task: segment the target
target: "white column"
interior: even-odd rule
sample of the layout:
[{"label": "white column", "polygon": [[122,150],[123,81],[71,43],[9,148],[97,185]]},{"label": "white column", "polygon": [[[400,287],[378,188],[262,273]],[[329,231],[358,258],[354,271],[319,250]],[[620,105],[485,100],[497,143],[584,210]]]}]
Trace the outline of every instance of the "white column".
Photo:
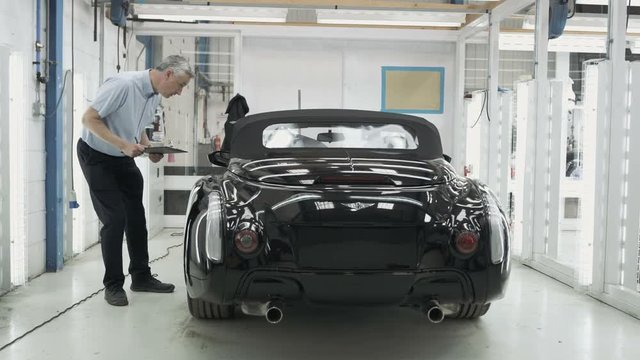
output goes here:
[{"label": "white column", "polygon": [[533,176],[533,208],[530,217],[524,219],[526,226],[531,227],[532,254],[544,254],[546,249],[546,239],[548,235],[548,205],[549,157],[549,105],[548,96],[549,90],[547,78],[548,66],[548,42],[549,0],[537,0],[536,5],[535,54],[534,71],[536,87],[535,116],[531,119],[536,123],[533,127],[535,143],[530,149],[534,152],[534,164],[530,176]]},{"label": "white column", "polygon": [[452,164],[458,174],[463,174],[466,157],[467,127],[466,117],[464,111],[464,94],[465,72],[466,46],[464,38],[460,37],[456,42],[455,63],[456,74],[455,75],[454,109],[453,153],[449,155],[452,157]]},{"label": "white column", "polygon": [[457,173],[462,175],[464,172],[464,165],[466,164],[467,130],[467,121],[464,110],[464,78],[465,70],[466,48],[465,39],[460,36],[456,42],[456,62],[455,64],[456,72],[455,76],[456,80],[454,93],[453,112],[453,154],[447,154],[451,156],[451,162]]},{"label": "white column", "polygon": [[522,199],[520,212],[521,216],[522,246],[521,260],[525,262],[529,261],[533,259],[534,226],[535,211],[534,207],[535,203],[535,182],[534,184],[536,165],[535,167],[536,133],[536,109],[535,90],[536,92],[535,79],[518,86],[518,119],[517,164],[516,174],[518,186],[521,190]]},{"label": "white column", "polygon": [[513,109],[512,101],[513,97],[512,93],[504,93],[499,96],[500,107],[498,108],[500,121],[499,128],[500,149],[499,153],[500,163],[498,167],[498,171],[500,175],[499,193],[497,193],[504,210],[509,208],[509,186],[511,175],[511,149]]},{"label": "white column", "polygon": [[[595,205],[606,207],[606,229],[604,233],[605,238],[596,238],[596,242],[605,242],[604,254],[596,254],[600,259],[604,255],[605,267],[604,284],[620,284],[621,278],[620,272],[622,260],[621,242],[625,240],[623,230],[625,223],[625,218],[623,214],[625,177],[626,134],[627,92],[628,87],[627,74],[628,68],[625,62],[626,32],[626,17],[627,7],[625,2],[617,0],[609,0],[608,58],[610,85],[607,95],[610,105],[606,114],[609,127],[609,134],[601,134],[609,137],[608,180],[606,186],[607,198],[606,203]],[[601,285],[594,280],[594,288]],[[628,240],[637,241],[636,237]]]},{"label": "white column", "polygon": [[555,52],[555,78],[559,80],[563,80],[570,77],[570,53],[566,52]]},{"label": "white column", "polygon": [[[11,217],[10,213],[11,209],[10,202],[11,193],[10,184],[11,179],[9,171],[4,170],[10,168],[10,130],[10,122],[4,119],[9,119],[9,105],[10,101],[9,96],[3,95],[0,99],[0,141],[0,169],[4,169],[0,173],[0,293],[7,291],[11,288],[11,260],[10,255],[11,251],[10,226]],[[9,79],[9,66],[10,48],[0,44],[0,79]],[[0,93],[5,94],[9,94],[9,81],[0,81]]]},{"label": "white column", "polygon": [[488,45],[489,49],[488,60],[488,73],[487,100],[486,104],[489,123],[488,124],[489,136],[483,141],[488,141],[488,153],[483,155],[487,157],[485,173],[487,174],[487,184],[494,192],[498,193],[500,188],[500,175],[498,170],[500,167],[500,141],[499,137],[500,131],[500,122],[498,89],[499,71],[499,27],[500,23],[489,13],[489,36]]},{"label": "white column", "polygon": [[547,255],[552,259],[557,259],[557,251],[559,234],[560,202],[562,200],[560,192],[560,183],[561,177],[564,177],[564,171],[566,159],[566,153],[563,148],[566,144],[566,139],[567,113],[567,102],[564,91],[564,81],[549,81],[552,95],[550,99],[551,104],[550,139],[550,147],[552,156],[550,158],[548,198],[549,226],[547,244],[548,244]]},{"label": "white column", "polygon": [[[625,266],[623,285],[628,289],[636,288],[637,276],[638,255],[639,249],[638,234],[640,230],[640,192],[635,189],[635,185],[640,184],[640,141],[636,141],[640,136],[640,124],[637,119],[640,119],[640,101],[634,101],[629,103],[625,117],[625,122],[628,127],[627,140],[628,152],[626,158],[626,164],[627,173],[624,191],[626,195],[626,213],[627,217],[623,235],[625,242],[624,246],[625,254],[624,260]],[[640,63],[634,62],[630,64],[629,83],[629,94],[627,99],[640,99]],[[633,79],[637,80],[635,82],[631,81]]]}]

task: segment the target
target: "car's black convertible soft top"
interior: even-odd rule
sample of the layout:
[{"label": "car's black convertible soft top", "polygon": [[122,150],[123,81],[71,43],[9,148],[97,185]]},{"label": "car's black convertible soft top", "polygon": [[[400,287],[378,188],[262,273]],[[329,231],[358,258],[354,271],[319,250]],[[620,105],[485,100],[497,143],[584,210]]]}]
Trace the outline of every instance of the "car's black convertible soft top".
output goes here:
[{"label": "car's black convertible soft top", "polygon": [[439,134],[435,126],[422,118],[397,114],[352,110],[297,110],[252,115],[239,121],[233,131],[230,153],[212,153],[212,163],[226,167],[224,174],[204,177],[195,184],[190,196],[185,229],[184,266],[190,312],[198,318],[229,318],[237,305],[247,314],[264,315],[271,322],[280,322],[285,305],[301,301],[314,304],[369,305],[398,305],[420,308],[431,321],[439,322],[445,317],[476,318],[486,313],[491,302],[502,296],[509,273],[509,234],[506,219],[495,197],[487,187],[473,180],[459,176],[443,157]]},{"label": "car's black convertible soft top", "polygon": [[[256,114],[249,116],[239,121],[233,131],[230,154],[231,158],[252,159],[259,159],[278,153],[287,153],[291,149],[265,149],[262,140],[264,129],[275,124],[289,123],[298,124],[334,124],[351,125],[357,127],[365,124],[382,126],[392,124],[400,124],[414,131],[416,136],[420,139],[420,147],[411,150],[399,149],[395,151],[404,150],[402,156],[418,160],[426,160],[442,158],[443,152],[439,132],[433,124],[424,119],[403,114],[356,110],[318,109],[311,110],[283,111]],[[350,147],[349,152],[355,155],[371,156],[372,148],[354,148]],[[328,148],[323,150],[322,156],[344,155],[344,151],[336,148]],[[317,150],[310,150],[309,155],[318,154]],[[304,152],[304,148],[297,148],[297,153]],[[318,149],[314,147],[310,149]]]}]

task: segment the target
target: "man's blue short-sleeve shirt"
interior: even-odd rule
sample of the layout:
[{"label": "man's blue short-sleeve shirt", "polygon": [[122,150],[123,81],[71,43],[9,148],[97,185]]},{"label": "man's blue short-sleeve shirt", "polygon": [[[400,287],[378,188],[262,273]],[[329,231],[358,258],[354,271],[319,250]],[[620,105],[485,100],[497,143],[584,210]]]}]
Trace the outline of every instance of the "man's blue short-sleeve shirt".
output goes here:
[{"label": "man's blue short-sleeve shirt", "polygon": [[[98,90],[91,107],[96,110],[110,131],[124,140],[131,143],[139,142],[143,129],[153,122],[155,110],[160,102],[160,96],[154,93],[150,78],[149,70],[142,71],[124,72],[107,79]],[[99,138],[85,127],[82,133],[82,139],[92,148],[103,153],[114,156],[125,156],[117,148]]]}]

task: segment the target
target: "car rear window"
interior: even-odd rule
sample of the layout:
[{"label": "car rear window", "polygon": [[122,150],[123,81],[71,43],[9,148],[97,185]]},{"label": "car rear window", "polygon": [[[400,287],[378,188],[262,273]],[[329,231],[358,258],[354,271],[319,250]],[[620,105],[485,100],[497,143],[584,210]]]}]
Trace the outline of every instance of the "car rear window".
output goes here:
[{"label": "car rear window", "polygon": [[330,125],[324,124],[320,125],[293,123],[281,123],[270,125],[263,130],[262,139],[263,145],[267,148],[275,149],[282,148],[344,148],[377,149],[401,149],[412,150],[417,149],[419,143],[414,131],[406,126],[395,124],[378,124],[356,123]]}]

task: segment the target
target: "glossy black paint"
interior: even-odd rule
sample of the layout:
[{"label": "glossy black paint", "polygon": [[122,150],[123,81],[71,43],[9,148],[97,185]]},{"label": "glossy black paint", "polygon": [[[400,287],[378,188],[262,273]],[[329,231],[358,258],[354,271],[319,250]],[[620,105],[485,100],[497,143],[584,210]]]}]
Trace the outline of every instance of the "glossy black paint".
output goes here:
[{"label": "glossy black paint", "polygon": [[[422,160],[392,157],[380,152],[361,152],[358,157],[332,153],[330,157],[319,157],[292,151],[279,156],[254,159],[232,158],[227,171],[222,175],[204,177],[195,184],[185,228],[184,263],[188,296],[219,304],[238,304],[244,301],[266,301],[275,299],[325,304],[372,304],[421,305],[431,300],[454,304],[488,303],[503,296],[509,273],[509,234],[505,217],[501,210],[491,213],[488,209],[494,196],[486,187],[472,180],[457,175],[449,163],[442,158]],[[222,194],[224,231],[222,263],[215,263],[207,257],[206,216],[210,192]],[[260,244],[257,251],[248,257],[234,248],[233,239],[237,229],[251,227],[259,234]],[[480,238],[478,250],[470,255],[462,255],[455,250],[454,239],[461,232],[475,232]],[[491,235],[502,235],[503,255],[495,264],[491,259]]]}]

